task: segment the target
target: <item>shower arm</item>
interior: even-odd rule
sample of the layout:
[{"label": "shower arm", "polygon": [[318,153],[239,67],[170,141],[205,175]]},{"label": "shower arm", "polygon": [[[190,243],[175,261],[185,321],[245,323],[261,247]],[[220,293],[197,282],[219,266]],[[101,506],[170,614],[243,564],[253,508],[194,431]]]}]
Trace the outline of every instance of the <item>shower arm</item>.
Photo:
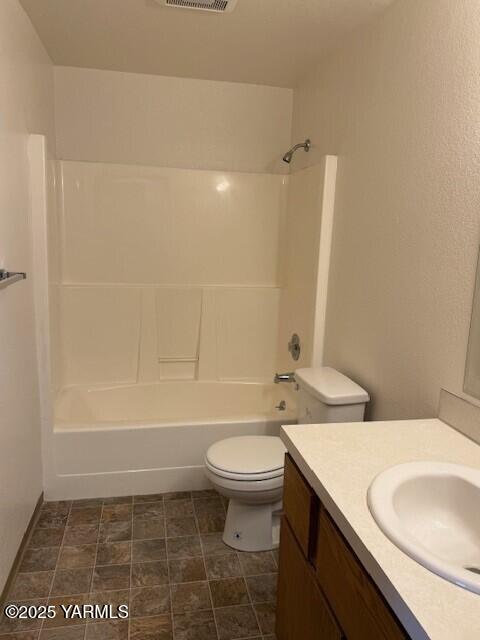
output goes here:
[{"label": "shower arm", "polygon": [[311,142],[308,138],[303,142],[295,145],[288,151],[287,151],[283,157],[283,161],[289,164],[292,160],[295,153],[298,149],[304,149],[305,153],[309,151],[311,147]]},{"label": "shower arm", "polygon": [[296,144],[290,149],[290,153],[295,153],[298,149],[302,148],[307,152],[310,150],[311,144],[310,140],[306,140],[305,142]]}]

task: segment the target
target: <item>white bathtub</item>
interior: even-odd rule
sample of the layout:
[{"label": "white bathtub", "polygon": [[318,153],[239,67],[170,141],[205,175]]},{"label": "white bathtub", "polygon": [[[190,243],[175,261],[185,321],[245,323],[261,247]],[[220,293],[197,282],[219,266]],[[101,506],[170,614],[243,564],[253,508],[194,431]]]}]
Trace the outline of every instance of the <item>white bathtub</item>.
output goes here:
[{"label": "white bathtub", "polygon": [[[51,500],[72,497],[91,497],[205,488],[208,484],[203,473],[203,459],[206,449],[215,441],[229,436],[259,434],[277,435],[281,425],[296,422],[295,392],[289,386],[258,383],[180,381],[141,385],[102,387],[72,387],[63,390],[57,398],[55,412],[54,448],[56,477],[46,496]],[[287,409],[281,412],[275,406],[286,400]]]}]

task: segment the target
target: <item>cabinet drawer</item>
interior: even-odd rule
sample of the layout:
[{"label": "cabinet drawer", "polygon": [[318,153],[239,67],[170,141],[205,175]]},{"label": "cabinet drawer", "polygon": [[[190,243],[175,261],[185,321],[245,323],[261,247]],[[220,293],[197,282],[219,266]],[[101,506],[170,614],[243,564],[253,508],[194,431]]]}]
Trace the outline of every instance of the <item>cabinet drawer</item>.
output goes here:
[{"label": "cabinet drawer", "polygon": [[287,520],[283,517],[280,544],[280,563],[278,590],[276,630],[278,640],[342,640],[343,636],[316,582],[314,571],[313,567],[304,558]]},{"label": "cabinet drawer", "polygon": [[408,636],[398,622],[376,586],[342,536],[326,511],[322,510],[319,520],[316,556],[316,571],[318,580],[336,616],[349,640],[405,640]]},{"label": "cabinet drawer", "polygon": [[290,455],[287,453],[285,463],[283,507],[285,514],[300,546],[306,558],[313,557],[314,548],[316,539],[316,530],[318,515],[319,502],[316,495],[305,481]]}]

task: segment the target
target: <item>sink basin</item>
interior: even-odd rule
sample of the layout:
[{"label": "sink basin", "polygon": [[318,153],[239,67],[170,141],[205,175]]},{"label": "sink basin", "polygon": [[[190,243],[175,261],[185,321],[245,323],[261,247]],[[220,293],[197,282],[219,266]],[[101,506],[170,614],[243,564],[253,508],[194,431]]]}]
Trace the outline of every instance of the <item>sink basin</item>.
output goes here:
[{"label": "sink basin", "polygon": [[416,462],[398,465],[388,469],[376,477],[368,491],[368,506],[378,526],[393,543],[413,559],[439,576],[475,593],[480,595],[480,470],[448,463]]}]

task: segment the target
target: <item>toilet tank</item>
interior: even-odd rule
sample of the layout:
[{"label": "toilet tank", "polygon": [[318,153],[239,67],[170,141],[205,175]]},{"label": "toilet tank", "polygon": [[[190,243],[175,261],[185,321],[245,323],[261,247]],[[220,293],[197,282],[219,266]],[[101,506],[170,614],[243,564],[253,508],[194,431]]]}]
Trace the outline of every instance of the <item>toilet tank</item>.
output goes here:
[{"label": "toilet tank", "polygon": [[298,385],[298,424],[314,423],[349,422],[363,421],[364,417],[365,406],[369,399],[369,394],[356,383],[336,370],[328,367],[305,368],[295,371],[295,379]]}]

